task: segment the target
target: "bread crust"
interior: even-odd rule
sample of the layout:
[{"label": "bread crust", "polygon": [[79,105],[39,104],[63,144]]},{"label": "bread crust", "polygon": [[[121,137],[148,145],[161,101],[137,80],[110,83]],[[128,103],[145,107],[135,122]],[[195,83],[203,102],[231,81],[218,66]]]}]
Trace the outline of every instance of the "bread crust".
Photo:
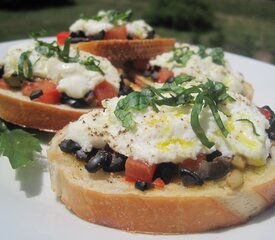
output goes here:
[{"label": "bread crust", "polygon": [[105,57],[112,61],[116,61],[123,62],[131,60],[138,60],[149,59],[154,57],[164,52],[171,51],[173,48],[175,43],[175,39],[171,38],[155,38],[157,39],[134,40],[105,40],[85,42],[81,42],[75,45],[78,49],[100,56]]},{"label": "bread crust", "polygon": [[194,233],[235,225],[243,223],[269,206],[275,201],[275,174],[274,153],[267,166],[257,169],[248,169],[244,174],[244,185],[237,190],[233,190],[226,186],[224,180],[214,181],[209,181],[202,186],[188,188],[177,182],[170,183],[163,189],[157,188],[143,192],[135,188],[133,183],[126,182],[121,174],[111,174],[100,171],[92,175],[86,171],[83,163],[76,160],[73,155],[64,153],[57,146],[64,137],[66,132],[66,127],[54,137],[48,151],[49,166],[53,190],[65,205],[81,218],[94,223],[129,231],[161,234]]},{"label": "bread crust", "polygon": [[63,104],[58,105],[48,104],[32,101],[27,97],[23,96],[20,91],[15,91],[8,89],[0,89],[0,117],[6,121],[25,127],[37,129],[51,132],[55,132],[63,128],[67,124],[72,121],[76,120],[84,113],[88,112],[88,109],[74,109],[68,106],[62,105]]}]

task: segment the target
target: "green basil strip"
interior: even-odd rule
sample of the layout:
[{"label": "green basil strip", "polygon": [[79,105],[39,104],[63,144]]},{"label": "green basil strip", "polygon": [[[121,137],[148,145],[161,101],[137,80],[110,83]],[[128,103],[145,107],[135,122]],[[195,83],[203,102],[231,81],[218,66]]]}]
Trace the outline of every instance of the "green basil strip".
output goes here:
[{"label": "green basil strip", "polygon": [[25,81],[23,80],[29,79],[31,78],[33,73],[32,64],[29,58],[30,51],[26,51],[26,52],[21,53],[19,60],[18,69],[18,73],[20,80],[21,81]]},{"label": "green basil strip", "polygon": [[261,135],[257,133],[254,123],[250,120],[248,119],[238,119],[237,121],[247,122],[250,123],[253,129],[253,133],[257,136],[259,136]]},{"label": "green basil strip", "polygon": [[200,124],[199,117],[201,111],[203,106],[203,95],[201,95],[199,94],[196,98],[195,103],[192,109],[191,114],[191,126],[194,132],[204,146],[211,148],[213,145],[214,147],[214,142],[210,142],[206,135],[205,134]]},{"label": "green basil strip", "polygon": [[219,114],[218,109],[213,100],[210,99],[212,98],[206,97],[205,96],[205,100],[207,104],[210,108],[214,118],[220,130],[225,138],[227,137],[229,132],[228,131],[225,127],[221,119]]}]

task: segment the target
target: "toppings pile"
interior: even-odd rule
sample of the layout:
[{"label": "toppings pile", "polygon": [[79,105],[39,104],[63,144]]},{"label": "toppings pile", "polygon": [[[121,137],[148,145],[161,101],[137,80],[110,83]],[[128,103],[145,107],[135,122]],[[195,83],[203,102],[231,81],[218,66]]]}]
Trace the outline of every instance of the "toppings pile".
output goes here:
[{"label": "toppings pile", "polygon": [[73,43],[81,42],[102,40],[121,39],[126,39],[130,40],[135,39],[149,39],[154,38],[155,32],[151,26],[147,24],[144,20],[140,20],[130,21],[132,14],[132,10],[128,10],[124,12],[113,10],[106,11],[100,11],[94,16],[89,17],[81,15],[79,19],[74,23],[70,27],[70,32],[62,32],[57,35],[57,40],[59,44],[64,44],[66,38],[71,37]]},{"label": "toppings pile", "polygon": [[71,48],[71,38],[66,39],[63,47],[59,46],[56,41],[50,42],[46,42],[39,39],[42,33],[34,33],[30,36],[34,39],[33,43],[24,44],[10,49],[5,59],[1,71],[1,88],[11,88],[20,89],[24,95],[30,97],[31,100],[49,104],[66,104],[75,108],[96,107],[100,107],[103,99],[114,97],[118,95],[121,79],[117,71],[108,60]]},{"label": "toppings pile", "polygon": [[[240,187],[243,182],[243,172],[247,166],[261,166],[265,164],[268,157],[271,144],[267,136],[271,139],[274,134],[272,123],[275,116],[271,109],[267,107],[258,109],[241,96],[228,91],[222,83],[209,80],[205,83],[198,84],[193,81],[193,77],[186,75],[180,75],[170,82],[165,84],[159,88],[147,87],[139,92],[133,92],[123,98],[110,100],[103,104],[106,109],[104,113],[90,117],[92,122],[88,124],[85,118],[80,119],[79,122],[69,125],[69,129],[72,133],[76,129],[82,128],[82,124],[91,129],[87,134],[87,138],[73,135],[69,135],[59,145],[63,152],[75,154],[76,158],[85,162],[85,167],[91,174],[102,170],[108,172],[124,171],[126,181],[134,182],[136,188],[143,191],[152,187],[163,188],[167,183],[180,181],[186,186],[203,185],[205,181],[223,179],[230,188],[234,189]],[[193,137],[181,138],[181,128],[176,128],[179,123],[174,123],[176,132],[166,126],[170,120],[160,118],[167,114],[173,119],[178,118],[181,124],[187,124],[183,129]],[[243,118],[230,115],[239,107],[247,107],[252,114],[250,119],[244,114],[240,114]],[[162,132],[172,140],[161,142],[157,136],[162,136]],[[212,133],[206,130],[206,124],[215,126]],[[236,145],[246,150],[242,154],[237,150]],[[166,158],[171,153],[178,156],[173,161],[171,156]],[[102,141],[97,148],[93,144],[98,145],[98,137]],[[190,123],[193,133],[186,127]],[[147,158],[140,158],[141,154],[146,154]],[[147,122],[151,129],[142,125]],[[152,139],[148,139],[146,130]],[[141,139],[140,131],[145,136]],[[230,146],[232,141],[238,141],[234,144]],[[88,135],[96,137],[92,140]],[[198,142],[192,142],[196,137]],[[169,150],[172,145],[174,150]],[[204,122],[207,118],[209,123]],[[158,123],[154,121],[160,119]],[[236,130],[239,126],[240,130]]]}]

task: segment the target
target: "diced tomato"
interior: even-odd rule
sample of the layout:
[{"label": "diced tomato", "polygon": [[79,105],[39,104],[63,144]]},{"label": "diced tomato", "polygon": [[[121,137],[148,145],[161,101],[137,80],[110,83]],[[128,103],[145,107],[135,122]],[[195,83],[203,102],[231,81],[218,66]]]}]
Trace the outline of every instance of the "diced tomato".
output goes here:
[{"label": "diced tomato", "polygon": [[147,69],[149,60],[137,60],[133,62],[134,67],[136,70],[143,71],[143,72]]},{"label": "diced tomato", "polygon": [[49,104],[56,104],[60,103],[61,94],[60,93],[57,89],[55,84],[56,83],[45,80],[41,80],[43,81],[31,82],[25,82],[22,87],[22,91],[23,95],[28,96],[30,96],[31,95],[33,91],[40,90],[42,90],[43,94],[43,95],[33,100],[36,101],[37,101]]},{"label": "diced tomato", "polygon": [[70,37],[70,32],[61,32],[57,34],[57,43],[60,45],[64,45],[66,40],[66,39]]},{"label": "diced tomato", "polygon": [[199,169],[200,165],[203,160],[206,160],[206,158],[205,154],[198,154],[196,159],[195,160],[190,158],[186,159],[181,163],[179,164],[183,167],[188,169],[192,171],[197,171]]},{"label": "diced tomato", "polygon": [[136,40],[140,40],[142,38],[137,35],[133,35],[132,38],[132,39]]},{"label": "diced tomato", "polygon": [[156,164],[151,165],[143,161],[137,160],[133,160],[133,159],[129,157],[126,161],[125,168],[125,179],[130,178],[128,179],[132,179],[135,181],[145,181],[151,183],[157,166]]},{"label": "diced tomato", "polygon": [[167,68],[162,68],[159,73],[158,77],[157,82],[161,83],[165,83],[170,77],[174,77],[172,76],[174,75],[172,71]]},{"label": "diced tomato", "polygon": [[160,178],[156,178],[153,182],[153,184],[154,186],[159,188],[163,188],[165,185],[164,181]]},{"label": "diced tomato", "polygon": [[121,26],[111,29],[105,33],[105,39],[127,39],[127,30],[125,25]]},{"label": "diced tomato", "polygon": [[0,88],[5,89],[9,88],[8,84],[2,79],[0,81]]},{"label": "diced tomato", "polygon": [[258,108],[261,113],[265,116],[267,120],[271,120],[270,119],[272,115],[272,113],[267,109],[263,107],[262,108]]},{"label": "diced tomato", "polygon": [[102,107],[101,102],[101,101],[105,99],[110,98],[117,96],[118,92],[117,91],[109,82],[105,81],[103,81],[96,86],[94,91],[97,102],[97,107]]}]

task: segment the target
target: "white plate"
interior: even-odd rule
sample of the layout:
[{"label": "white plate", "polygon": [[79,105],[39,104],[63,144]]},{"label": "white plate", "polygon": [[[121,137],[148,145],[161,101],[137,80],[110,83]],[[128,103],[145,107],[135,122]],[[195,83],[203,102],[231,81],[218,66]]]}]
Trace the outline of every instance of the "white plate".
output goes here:
[{"label": "white plate", "polygon": [[[261,239],[266,240],[275,239],[274,229],[275,225],[275,206],[267,210],[244,225],[201,234],[175,235],[149,235],[129,233],[89,223],[80,219],[65,208],[56,198],[50,187],[49,173],[47,169],[46,151],[47,145],[43,144],[43,156],[37,164],[24,169],[12,170],[6,158],[2,157],[0,160],[0,239],[5,240],[17,239],[24,240],[37,239],[41,240],[46,239],[66,240],[87,239],[110,239],[114,240],[129,239],[145,240],[160,239],[196,239],[200,240],[219,239],[227,240],[250,239],[248,240]],[[255,91],[255,96],[254,101],[260,106],[267,104],[275,110],[275,98],[273,86],[275,88],[275,66],[232,54],[227,54],[227,57],[234,68],[243,73],[246,79],[254,85]],[[0,59],[2,58],[8,47],[16,43],[16,41],[0,43]],[[40,137],[45,141],[51,137],[44,134]]]}]

